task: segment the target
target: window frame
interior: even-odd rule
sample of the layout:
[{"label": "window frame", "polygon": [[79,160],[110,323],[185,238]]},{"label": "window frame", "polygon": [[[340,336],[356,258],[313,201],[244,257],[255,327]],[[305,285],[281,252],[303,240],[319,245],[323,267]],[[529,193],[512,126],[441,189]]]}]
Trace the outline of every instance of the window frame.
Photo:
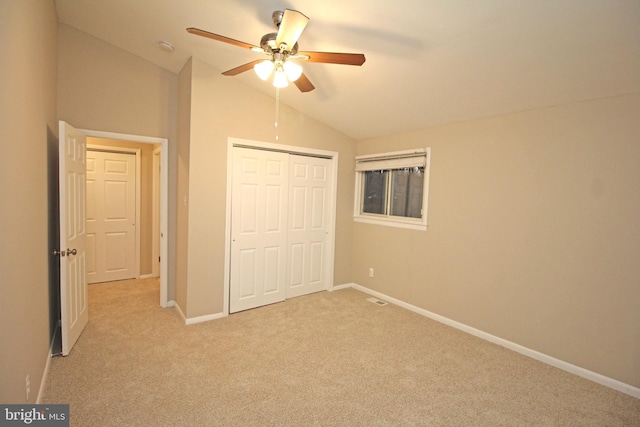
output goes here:
[{"label": "window frame", "polygon": [[[428,224],[428,202],[430,167],[431,151],[430,147],[416,149],[368,155],[356,156],[354,207],[353,217],[355,222],[372,224],[416,230],[426,231]],[[391,171],[395,169],[401,169],[402,166],[394,167],[395,164],[401,164],[403,159],[416,159],[420,157],[424,157],[424,177],[422,193],[422,218],[415,218],[389,215],[391,213],[383,214],[362,213],[363,204],[365,177],[365,170],[359,170],[359,164],[363,164],[366,162],[375,162],[380,165],[380,170],[386,170]],[[390,197],[391,191],[391,186],[387,186],[387,197]]]}]

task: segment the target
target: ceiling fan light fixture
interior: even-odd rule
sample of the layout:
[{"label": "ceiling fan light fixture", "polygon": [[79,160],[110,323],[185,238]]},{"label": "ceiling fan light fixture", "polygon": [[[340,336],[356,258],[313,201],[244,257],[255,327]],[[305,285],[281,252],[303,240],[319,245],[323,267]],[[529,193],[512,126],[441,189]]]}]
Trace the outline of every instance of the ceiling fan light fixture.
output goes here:
[{"label": "ceiling fan light fixture", "polygon": [[293,62],[288,61],[283,64],[283,66],[284,70],[288,79],[293,82],[295,81],[301,76],[302,72],[302,67],[299,65]]},{"label": "ceiling fan light fixture", "polygon": [[277,88],[284,88],[288,86],[288,82],[286,74],[284,70],[280,69],[279,69],[275,71],[273,82],[273,86]]},{"label": "ceiling fan light fixture", "polygon": [[272,61],[268,60],[264,60],[254,65],[254,69],[259,78],[263,80],[267,80],[275,67]]},{"label": "ceiling fan light fixture", "polygon": [[[263,35],[258,46],[231,38],[192,27],[186,29],[188,33],[221,42],[269,56],[268,60],[254,60],[221,73],[226,76],[235,76],[253,68],[260,79],[265,81],[270,80],[273,74],[273,85],[278,88],[287,87],[290,81],[295,82],[295,86],[302,92],[309,92],[316,89],[297,63],[289,63],[288,59],[330,64],[339,64],[361,66],[365,61],[364,54],[327,52],[299,52],[298,40],[309,22],[309,18],[299,11],[287,9],[274,12],[272,16],[277,31]],[[162,49],[171,50],[172,46],[166,42],[161,44]]]}]

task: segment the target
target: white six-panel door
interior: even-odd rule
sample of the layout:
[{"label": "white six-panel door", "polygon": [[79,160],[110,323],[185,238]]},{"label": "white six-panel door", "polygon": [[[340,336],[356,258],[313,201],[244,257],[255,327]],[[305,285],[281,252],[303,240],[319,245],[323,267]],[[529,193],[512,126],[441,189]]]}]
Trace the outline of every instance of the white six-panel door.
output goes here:
[{"label": "white six-panel door", "polygon": [[134,154],[130,154],[90,150],[87,153],[87,281],[93,283],[127,279],[136,277],[136,228],[135,224],[136,218],[136,160]]},{"label": "white six-panel door", "polygon": [[60,121],[59,130],[59,165],[60,205],[60,253],[61,257],[60,276],[62,355],[67,356],[88,322],[88,292],[86,278],[86,255],[85,251],[86,229],[85,213],[86,205],[86,136],[65,122]]},{"label": "white six-panel door", "polygon": [[331,159],[295,155],[291,155],[289,165],[289,210],[288,233],[288,269],[286,295],[287,298],[303,295],[324,290],[327,282],[326,260],[327,254],[327,236],[329,232],[329,209],[331,193],[330,179],[331,175]]},{"label": "white six-panel door", "polygon": [[288,183],[288,167],[289,155],[284,153],[254,150],[234,147],[233,152],[232,201],[230,287],[230,313],[232,313],[285,300],[286,274]]}]

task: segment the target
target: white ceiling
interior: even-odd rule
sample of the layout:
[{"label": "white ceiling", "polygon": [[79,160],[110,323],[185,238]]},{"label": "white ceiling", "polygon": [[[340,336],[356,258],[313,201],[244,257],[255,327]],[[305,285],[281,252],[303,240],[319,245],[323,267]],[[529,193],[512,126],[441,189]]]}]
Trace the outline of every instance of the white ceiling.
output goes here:
[{"label": "white ceiling", "polygon": [[[59,20],[178,74],[190,56],[194,56],[223,71],[262,57],[248,50],[189,34],[184,29],[195,27],[256,45],[263,34],[276,31],[270,18],[273,11],[287,8],[301,11],[311,19],[299,41],[300,50],[364,53],[367,59],[362,67],[312,63],[302,63],[306,75],[317,88],[310,93],[300,93],[293,84],[279,93],[282,102],[358,140],[423,128],[589,99],[640,92],[640,0],[348,0],[56,0]],[[250,71],[235,77],[223,77],[239,80],[271,96],[275,96],[275,89]],[[167,41],[176,48],[172,54],[159,49],[158,41]]]}]

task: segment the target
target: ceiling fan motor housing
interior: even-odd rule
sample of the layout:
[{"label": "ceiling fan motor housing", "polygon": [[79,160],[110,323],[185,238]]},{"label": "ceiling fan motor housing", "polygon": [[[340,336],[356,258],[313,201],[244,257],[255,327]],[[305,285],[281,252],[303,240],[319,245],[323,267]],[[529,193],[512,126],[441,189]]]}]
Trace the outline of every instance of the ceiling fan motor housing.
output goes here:
[{"label": "ceiling fan motor housing", "polygon": [[[277,33],[268,33],[262,37],[260,42],[260,46],[266,53],[270,53],[279,52],[280,50],[276,45]],[[289,55],[295,55],[298,51],[298,43],[296,42],[292,49],[287,51]]]}]

